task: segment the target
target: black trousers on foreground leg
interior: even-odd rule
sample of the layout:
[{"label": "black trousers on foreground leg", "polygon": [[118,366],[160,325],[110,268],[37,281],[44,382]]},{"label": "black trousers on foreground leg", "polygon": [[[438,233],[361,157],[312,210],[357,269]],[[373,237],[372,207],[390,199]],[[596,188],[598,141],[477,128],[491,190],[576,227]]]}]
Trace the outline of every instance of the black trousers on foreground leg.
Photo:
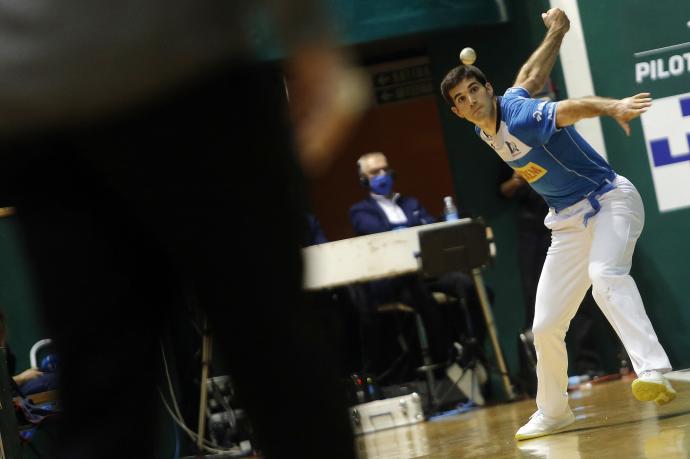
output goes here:
[{"label": "black trousers on foreground leg", "polygon": [[353,444],[347,416],[345,396],[329,358],[327,343],[320,342],[316,322],[302,301],[302,268],[299,248],[302,237],[302,198],[285,115],[283,84],[275,69],[233,66],[130,112],[75,128],[29,135],[3,142],[0,163],[7,173],[0,186],[0,204],[16,206],[49,334],[54,338],[62,363],[61,393],[64,409],[57,457],[73,459],[155,457],[158,349],[158,333],[172,307],[181,304],[183,292],[191,292],[205,311],[220,346],[214,350],[226,358],[266,458],[354,458]]}]

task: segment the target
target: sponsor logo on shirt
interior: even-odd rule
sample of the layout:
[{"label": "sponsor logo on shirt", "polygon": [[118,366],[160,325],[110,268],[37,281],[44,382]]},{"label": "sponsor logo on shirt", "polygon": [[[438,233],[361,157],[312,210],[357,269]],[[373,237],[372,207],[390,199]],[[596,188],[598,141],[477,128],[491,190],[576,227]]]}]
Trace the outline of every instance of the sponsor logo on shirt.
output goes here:
[{"label": "sponsor logo on shirt", "polygon": [[530,162],[524,166],[515,169],[515,171],[529,183],[532,183],[538,180],[545,175],[548,171],[539,165],[532,162]]}]

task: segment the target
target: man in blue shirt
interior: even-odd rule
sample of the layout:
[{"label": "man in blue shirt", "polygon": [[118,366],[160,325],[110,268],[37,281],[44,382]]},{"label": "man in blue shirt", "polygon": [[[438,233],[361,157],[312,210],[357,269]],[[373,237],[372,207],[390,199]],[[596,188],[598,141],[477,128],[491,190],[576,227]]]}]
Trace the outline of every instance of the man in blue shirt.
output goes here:
[{"label": "man in blue shirt", "polygon": [[636,399],[663,404],[675,398],[675,391],[663,375],[671,366],[647,316],[636,285],[629,274],[635,245],[644,224],[643,204],[635,187],[625,178],[615,173],[610,166],[571,126],[579,120],[603,115],[613,117],[629,135],[629,122],[651,107],[650,93],[642,93],[621,100],[591,97],[553,102],[532,99],[530,95],[542,88],[554,64],[562,40],[569,27],[569,20],[562,10],[555,8],[542,15],[548,33],[541,44],[522,67],[513,86],[501,97],[495,97],[493,88],[479,69],[470,65],[461,65],[451,70],[441,83],[441,92],[455,114],[473,123],[477,134],[545,199],[550,208],[544,224],[552,230],[552,240],[538,285],[533,330],[538,359],[537,411],[515,436],[519,440],[551,434],[575,421],[568,404],[567,387],[567,357],[564,338],[570,322],[590,284],[596,301],[624,344],[638,377],[633,383],[632,390]]}]

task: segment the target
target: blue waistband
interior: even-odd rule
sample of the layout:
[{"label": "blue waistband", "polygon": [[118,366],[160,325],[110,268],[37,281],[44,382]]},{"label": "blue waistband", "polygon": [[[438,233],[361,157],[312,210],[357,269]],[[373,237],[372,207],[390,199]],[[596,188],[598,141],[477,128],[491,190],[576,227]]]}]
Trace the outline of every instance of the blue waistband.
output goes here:
[{"label": "blue waistband", "polygon": [[584,226],[586,227],[589,219],[597,214],[601,209],[601,205],[598,198],[604,194],[616,188],[614,184],[612,179],[607,179],[599,185],[596,189],[589,193],[586,197],[592,207],[592,210],[584,215]]}]

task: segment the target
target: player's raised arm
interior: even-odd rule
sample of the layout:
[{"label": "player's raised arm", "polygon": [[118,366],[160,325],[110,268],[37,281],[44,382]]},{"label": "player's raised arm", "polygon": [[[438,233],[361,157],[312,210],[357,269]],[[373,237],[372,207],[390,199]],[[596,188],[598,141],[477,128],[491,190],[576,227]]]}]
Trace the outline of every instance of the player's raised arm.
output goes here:
[{"label": "player's raised arm", "polygon": [[523,87],[532,95],[542,88],[553,67],[561,45],[562,40],[565,34],[569,29],[570,23],[566,14],[560,8],[553,8],[542,14],[542,18],[548,30],[544,39],[537,49],[533,53],[521,68],[513,86]]},{"label": "player's raised arm", "polygon": [[570,99],[558,102],[556,113],[556,126],[560,128],[566,126],[571,125],[582,119],[605,115],[614,118],[628,135],[630,135],[630,130],[629,121],[639,116],[650,108],[652,100],[650,93],[640,93],[633,96],[619,100],[599,97],[587,97],[579,99]]}]

